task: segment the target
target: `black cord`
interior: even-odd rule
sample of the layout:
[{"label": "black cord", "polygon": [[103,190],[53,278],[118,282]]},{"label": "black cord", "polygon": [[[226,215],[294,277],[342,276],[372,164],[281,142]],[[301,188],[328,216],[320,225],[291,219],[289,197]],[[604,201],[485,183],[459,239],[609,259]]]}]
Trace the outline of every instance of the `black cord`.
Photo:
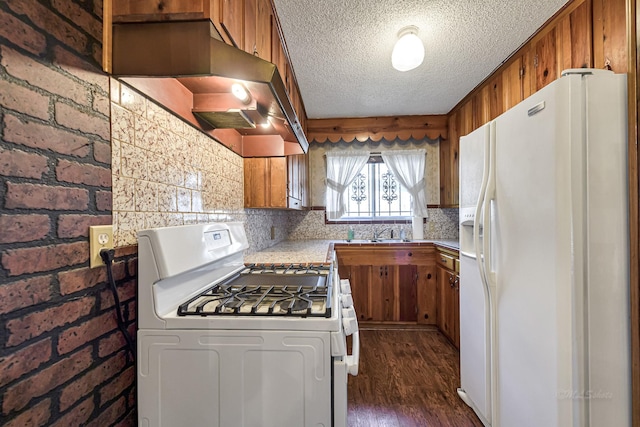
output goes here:
[{"label": "black cord", "polygon": [[112,265],[115,255],[115,249],[102,249],[100,252],[100,256],[106,265],[109,284],[114,298],[114,301],[118,327],[126,340],[129,350],[133,359],[135,360],[136,350],[133,341],[126,328],[126,327],[121,309],[121,306],[115,282],[113,276]]}]

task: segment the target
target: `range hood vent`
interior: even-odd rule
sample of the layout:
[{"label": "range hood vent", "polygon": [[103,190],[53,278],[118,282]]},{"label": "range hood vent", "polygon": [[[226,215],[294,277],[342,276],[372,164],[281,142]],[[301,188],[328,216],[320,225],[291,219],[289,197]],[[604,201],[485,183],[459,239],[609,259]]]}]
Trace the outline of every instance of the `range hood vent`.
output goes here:
[{"label": "range hood vent", "polygon": [[[257,136],[281,137],[283,142],[299,144],[300,152],[308,152],[308,143],[286,91],[285,86],[275,65],[223,42],[210,20],[191,21],[113,24],[113,37],[112,74],[154,99],[186,120],[205,128],[231,128],[254,142]],[[235,83],[241,83],[251,95],[250,101],[244,103],[231,96],[231,86]],[[269,122],[269,127],[257,125]]]}]

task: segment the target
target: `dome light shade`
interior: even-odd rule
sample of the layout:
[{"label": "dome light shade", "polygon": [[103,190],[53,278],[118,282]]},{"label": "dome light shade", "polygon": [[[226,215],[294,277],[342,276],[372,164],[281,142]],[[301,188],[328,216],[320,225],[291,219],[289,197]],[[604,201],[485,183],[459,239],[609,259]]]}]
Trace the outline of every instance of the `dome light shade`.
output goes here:
[{"label": "dome light shade", "polygon": [[398,34],[398,39],[395,44],[392,52],[391,61],[394,68],[400,71],[408,71],[417,67],[423,62],[425,53],[423,44],[419,37],[417,36],[418,28],[414,26],[407,26],[400,30]]}]

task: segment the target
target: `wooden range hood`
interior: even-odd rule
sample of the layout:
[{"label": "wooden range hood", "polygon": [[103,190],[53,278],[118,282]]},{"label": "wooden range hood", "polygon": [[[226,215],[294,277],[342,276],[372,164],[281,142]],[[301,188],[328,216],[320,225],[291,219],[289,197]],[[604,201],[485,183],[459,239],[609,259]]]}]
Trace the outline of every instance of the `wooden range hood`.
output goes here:
[{"label": "wooden range hood", "polygon": [[[286,91],[285,86],[275,65],[223,42],[221,38],[209,20],[194,21],[113,24],[112,74],[218,140],[244,157],[277,156],[306,153],[309,145]],[[241,83],[250,93],[251,98],[246,104],[231,95],[232,83]],[[270,127],[259,126],[268,119]]]}]

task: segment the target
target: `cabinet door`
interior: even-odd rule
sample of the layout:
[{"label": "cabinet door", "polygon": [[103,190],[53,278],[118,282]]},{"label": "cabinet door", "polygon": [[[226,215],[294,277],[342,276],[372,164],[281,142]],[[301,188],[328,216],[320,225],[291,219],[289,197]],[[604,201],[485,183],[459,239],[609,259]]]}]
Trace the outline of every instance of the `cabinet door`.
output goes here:
[{"label": "cabinet door", "polygon": [[275,157],[273,158],[244,158],[244,197],[245,207],[250,208],[264,208],[268,207],[277,208],[287,208],[286,186],[287,178],[286,157]]},{"label": "cabinet door", "polygon": [[[370,278],[372,266],[367,265],[359,265],[357,266],[348,266],[348,271],[347,272],[350,281],[354,306],[358,319],[364,321],[368,321],[372,320],[369,301],[370,301]],[[343,278],[343,273],[340,273],[340,277]]]},{"label": "cabinet door", "polygon": [[371,315],[372,321],[397,321],[398,317],[396,307],[396,294],[394,277],[398,267],[391,265],[372,265],[370,287]]},{"label": "cabinet door", "polygon": [[417,293],[418,271],[418,266],[414,265],[398,265],[398,282],[397,286],[398,290],[398,320],[404,322],[417,322]]},{"label": "cabinet door", "polygon": [[269,158],[244,158],[244,206],[250,208],[268,207],[267,194],[267,187],[269,167]]},{"label": "cabinet door", "polygon": [[552,27],[539,39],[533,44],[534,54],[533,62],[535,74],[535,91],[540,90],[558,77],[557,66],[556,37],[556,27]]},{"label": "cabinet door", "polygon": [[218,0],[220,4],[219,21],[219,25],[229,38],[231,43],[238,47],[242,48],[244,45],[244,30],[243,26],[244,16],[244,4],[242,1],[234,0]]},{"label": "cabinet door", "polygon": [[257,24],[257,0],[244,0],[244,37],[243,50],[251,54],[256,54],[257,50],[257,36],[256,32]]},{"label": "cabinet door", "polygon": [[450,271],[440,266],[438,266],[438,318],[438,326],[447,338],[453,341],[454,319],[452,311],[453,309],[453,305],[452,290],[454,277]]},{"label": "cabinet door", "polygon": [[452,341],[458,350],[460,346],[460,314],[459,296],[460,276],[456,274],[453,277],[453,286],[451,289],[451,299],[452,297],[451,306],[451,319],[453,327],[452,330]]},{"label": "cabinet door", "polygon": [[287,166],[285,157],[274,157],[269,159],[270,168],[269,177],[269,181],[267,189],[269,194],[269,207],[276,207],[283,208],[287,207],[287,196],[286,192],[287,174]]},{"label": "cabinet door", "polygon": [[422,324],[437,325],[437,291],[436,270],[435,265],[419,265],[417,268],[417,289],[416,293],[417,303],[417,323]]},{"label": "cabinet door", "polygon": [[272,47],[271,42],[272,33],[271,26],[272,9],[270,0],[257,0],[256,11],[257,9],[256,20],[256,50],[259,57],[267,61],[271,61],[271,51]]}]

